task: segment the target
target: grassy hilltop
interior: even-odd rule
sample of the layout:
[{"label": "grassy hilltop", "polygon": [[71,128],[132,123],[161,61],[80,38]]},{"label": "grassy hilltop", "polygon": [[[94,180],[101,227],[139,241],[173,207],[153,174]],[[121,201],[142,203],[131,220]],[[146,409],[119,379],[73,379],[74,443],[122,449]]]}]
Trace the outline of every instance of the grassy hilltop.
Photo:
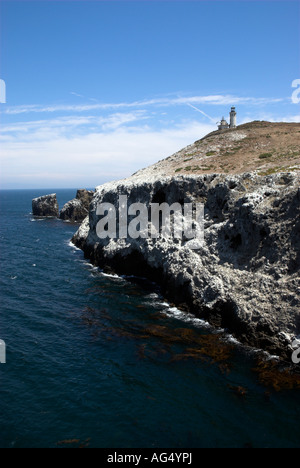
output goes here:
[{"label": "grassy hilltop", "polygon": [[300,123],[275,123],[254,121],[229,130],[213,132],[169,157],[139,172],[138,175],[154,175],[166,176],[208,174],[214,173],[225,174],[241,174],[247,172],[257,171],[259,175],[265,176],[282,172],[288,172],[300,170]]}]

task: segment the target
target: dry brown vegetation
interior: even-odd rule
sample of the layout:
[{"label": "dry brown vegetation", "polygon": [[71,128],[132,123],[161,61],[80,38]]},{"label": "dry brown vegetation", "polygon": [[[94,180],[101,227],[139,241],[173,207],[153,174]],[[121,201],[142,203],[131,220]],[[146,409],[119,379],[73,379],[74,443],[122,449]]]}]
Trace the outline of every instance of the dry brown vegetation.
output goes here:
[{"label": "dry brown vegetation", "polygon": [[287,172],[300,170],[300,123],[275,123],[260,121],[256,121],[241,125],[234,129],[213,132],[171,156],[138,173],[140,175],[144,173],[156,175],[169,176],[207,174],[215,173],[232,174],[238,174],[255,171],[264,176],[282,172]]}]

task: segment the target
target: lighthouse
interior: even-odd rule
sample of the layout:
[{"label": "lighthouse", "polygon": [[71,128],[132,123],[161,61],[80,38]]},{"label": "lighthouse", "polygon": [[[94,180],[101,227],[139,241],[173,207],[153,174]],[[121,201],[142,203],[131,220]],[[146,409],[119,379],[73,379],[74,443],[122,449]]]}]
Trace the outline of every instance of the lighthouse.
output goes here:
[{"label": "lighthouse", "polygon": [[235,128],[236,126],[236,112],[235,107],[231,107],[230,118],[230,128]]},{"label": "lighthouse", "polygon": [[236,128],[236,109],[233,105],[233,107],[231,107],[231,110],[229,114],[230,118],[230,123],[227,122],[223,116],[222,119],[218,124],[218,130],[225,130],[233,128]]}]

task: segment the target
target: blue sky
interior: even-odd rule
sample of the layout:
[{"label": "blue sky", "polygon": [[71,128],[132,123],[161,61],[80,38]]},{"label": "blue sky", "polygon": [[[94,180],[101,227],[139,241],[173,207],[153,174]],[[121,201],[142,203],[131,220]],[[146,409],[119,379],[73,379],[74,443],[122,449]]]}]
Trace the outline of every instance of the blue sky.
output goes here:
[{"label": "blue sky", "polygon": [[291,102],[292,82],[300,77],[299,63],[300,3],[296,1],[110,1],[1,1],[0,78],[6,82],[6,104],[0,104],[0,188],[34,188],[93,187],[109,180],[123,178],[139,169],[166,157],[216,128],[216,123],[223,115],[227,116],[231,105],[237,105],[238,123],[254,120],[300,121],[300,106]]}]

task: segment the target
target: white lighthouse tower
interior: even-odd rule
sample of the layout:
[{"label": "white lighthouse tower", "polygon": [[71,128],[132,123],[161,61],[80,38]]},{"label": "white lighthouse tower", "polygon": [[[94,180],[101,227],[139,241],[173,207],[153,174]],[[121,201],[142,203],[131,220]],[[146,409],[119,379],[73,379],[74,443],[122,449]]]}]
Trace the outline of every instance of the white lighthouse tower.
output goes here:
[{"label": "white lighthouse tower", "polygon": [[230,128],[235,128],[236,126],[236,112],[235,107],[231,107],[230,118]]}]

